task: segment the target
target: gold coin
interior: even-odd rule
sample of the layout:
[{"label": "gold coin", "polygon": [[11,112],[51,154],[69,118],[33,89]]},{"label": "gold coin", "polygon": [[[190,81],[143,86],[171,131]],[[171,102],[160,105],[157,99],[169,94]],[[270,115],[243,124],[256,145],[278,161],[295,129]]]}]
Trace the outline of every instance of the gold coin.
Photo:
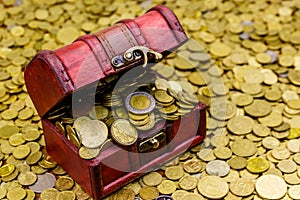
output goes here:
[{"label": "gold coin", "polygon": [[5,177],[11,174],[15,171],[15,166],[12,164],[7,164],[3,165],[0,169],[0,175],[1,177]]},{"label": "gold coin", "polygon": [[253,128],[254,124],[254,123],[253,119],[247,116],[237,116],[230,119],[229,120],[227,124],[227,128],[233,133],[237,135],[243,135],[251,132]]},{"label": "gold coin", "polygon": [[182,176],[183,178],[184,172],[184,171],[182,167],[180,166],[169,166],[171,167],[167,167],[165,171],[165,175],[168,179],[173,180],[179,180]]},{"label": "gold coin", "polygon": [[149,117],[149,116],[148,112],[147,114],[136,114],[129,112],[128,111],[128,115],[132,120],[139,121],[144,120]]},{"label": "gold coin", "polygon": [[173,181],[169,180],[163,180],[157,187],[158,191],[162,194],[171,194],[176,191],[176,185]]},{"label": "gold coin", "polygon": [[103,120],[108,117],[109,113],[109,111],[106,107],[98,105],[97,105],[92,112],[89,113],[90,117],[93,119]]},{"label": "gold coin", "polygon": [[77,29],[73,27],[69,26],[71,27],[64,27],[60,29],[57,33],[57,40],[62,43],[65,44],[69,44],[78,37],[79,37],[79,33]]},{"label": "gold coin", "polygon": [[262,198],[271,199],[279,199],[283,197],[286,194],[287,190],[287,186],[284,180],[281,178],[275,175],[263,175],[257,179],[255,186],[257,192]]},{"label": "gold coin", "polygon": [[75,129],[79,134],[80,132],[80,131],[83,125],[87,123],[87,122],[91,120],[90,118],[86,116],[81,116],[83,117],[79,117],[74,121],[74,125],[73,125]]},{"label": "gold coin", "polygon": [[243,157],[235,156],[237,157],[232,157],[228,162],[229,166],[233,169],[239,170],[245,168],[247,165],[247,159]]},{"label": "gold coin", "polygon": [[154,98],[159,102],[164,103],[168,103],[172,102],[174,98],[170,95],[166,92],[168,91],[162,90],[156,90],[154,94]]},{"label": "gold coin", "polygon": [[44,191],[42,191],[40,196],[41,200],[52,200],[56,199],[56,198],[58,195],[59,191],[57,189],[53,188],[49,188],[45,189]]},{"label": "gold coin", "polygon": [[0,137],[4,139],[8,139],[11,136],[19,132],[19,128],[15,125],[5,125],[1,127],[0,130]]},{"label": "gold coin", "polygon": [[290,157],[290,153],[288,149],[286,147],[282,147],[278,146],[280,147],[274,147],[276,148],[272,149],[272,156],[276,159],[281,160],[288,159]]},{"label": "gold coin", "polygon": [[41,151],[37,151],[32,153],[26,158],[26,163],[30,165],[32,165],[38,163],[38,162],[41,158],[43,154],[42,153]]},{"label": "gold coin", "polygon": [[0,199],[2,199],[6,196],[7,192],[6,188],[2,186],[0,186]]},{"label": "gold coin", "polygon": [[61,176],[56,180],[55,184],[55,188],[61,191],[68,190],[70,190],[74,185],[74,180],[72,178],[65,176]]},{"label": "gold coin", "polygon": [[281,172],[286,173],[292,173],[296,171],[297,169],[297,164],[292,160],[281,160],[277,165],[278,168]]},{"label": "gold coin", "polygon": [[214,56],[219,57],[223,57],[228,56],[231,52],[231,50],[229,46],[223,43],[217,42],[216,42],[210,45],[210,54],[211,52]]},{"label": "gold coin", "polygon": [[191,190],[192,190],[197,187],[198,179],[195,177],[188,175],[185,176],[180,179],[178,184],[180,187],[181,188],[188,191]]},{"label": "gold coin", "polygon": [[27,186],[31,185],[35,183],[37,179],[37,175],[34,173],[30,171],[25,171],[27,172],[22,172],[18,175],[18,179],[19,183],[25,186]]},{"label": "gold coin", "polygon": [[108,129],[105,123],[101,121],[95,120],[91,120],[87,122],[81,127],[80,132],[79,131],[82,141],[82,143],[85,147],[90,148],[95,148],[100,147],[101,144],[107,139],[108,133]]},{"label": "gold coin", "polygon": [[27,191],[22,188],[15,188],[7,192],[7,199],[12,200],[21,200],[25,198],[27,193],[25,192]]},{"label": "gold coin", "polygon": [[76,198],[76,196],[74,192],[72,191],[61,191],[61,193],[60,191],[56,197],[57,200],[75,200]]},{"label": "gold coin", "polygon": [[120,144],[123,145],[127,146],[132,144],[136,142],[138,137],[136,129],[130,124],[128,120],[122,119],[117,119],[116,122],[115,120],[111,126],[111,134],[114,140]]},{"label": "gold coin", "polygon": [[151,200],[149,199],[154,199],[158,197],[159,196],[159,192],[157,188],[153,187],[142,187],[140,190],[139,194],[141,198],[147,200],[147,199]]},{"label": "gold coin", "polygon": [[162,177],[161,174],[160,174],[157,172],[151,172],[143,176],[143,182],[148,186],[155,186],[159,185],[162,181]]},{"label": "gold coin", "polygon": [[[184,190],[177,190],[170,196],[172,196],[174,200],[179,200],[181,199],[186,195],[190,193]],[[192,200],[190,198],[187,200]]]},{"label": "gold coin", "polygon": [[26,145],[19,145],[21,146],[17,146],[13,151],[13,156],[17,159],[23,159],[27,157],[30,153],[30,147]]},{"label": "gold coin", "polygon": [[229,159],[232,155],[232,151],[227,147],[218,147],[213,150],[215,156],[220,159],[224,160]]},{"label": "gold coin", "polygon": [[300,80],[299,82],[300,78],[300,70],[290,70],[288,74],[288,77],[292,84],[293,83],[295,85],[299,86],[300,84]]},{"label": "gold coin", "polygon": [[92,159],[98,156],[100,152],[100,148],[88,148],[84,146],[83,146],[79,148],[79,156],[84,159]]},{"label": "gold coin", "polygon": [[200,179],[197,187],[200,193],[201,194],[206,197],[208,198],[215,199],[220,199],[224,197],[228,194],[229,190],[229,187],[227,183],[220,178],[216,176],[207,176],[205,177]]},{"label": "gold coin", "polygon": [[67,125],[66,128],[66,132],[69,140],[78,148],[80,148],[81,144],[80,138],[78,136],[75,130],[69,125]]},{"label": "gold coin", "polygon": [[183,169],[190,174],[196,173],[200,172],[203,168],[202,162],[200,160],[196,159],[192,159],[185,161],[183,164]]},{"label": "gold coin", "polygon": [[300,189],[300,185],[292,185],[294,186],[290,186],[288,190],[288,194],[290,198],[297,200],[299,200],[300,198],[300,192],[299,194]]},{"label": "gold coin", "polygon": [[254,191],[254,185],[252,181],[244,178],[240,178],[231,182],[230,182],[229,186],[230,190],[233,194],[241,197],[245,197],[251,195]]},{"label": "gold coin", "polygon": [[14,146],[18,146],[24,143],[25,141],[24,136],[23,138],[23,134],[19,133],[18,133],[16,134],[15,134],[9,137],[9,141],[10,145]]},{"label": "gold coin", "polygon": [[181,196],[183,197],[179,199],[181,200],[203,200],[206,198],[203,198],[200,194],[194,193],[188,193],[188,194]]},{"label": "gold coin", "polygon": [[248,159],[246,168],[252,173],[260,173],[264,172],[269,169],[270,165],[268,161],[264,158],[259,157],[256,157]]},{"label": "gold coin", "polygon": [[244,108],[245,112],[249,115],[255,117],[262,117],[267,115],[271,113],[272,108],[270,104],[263,100],[254,100],[251,104],[245,107]]},{"label": "gold coin", "polygon": [[193,72],[188,76],[188,80],[194,85],[199,86],[203,86],[207,84],[208,80],[206,80],[200,72],[196,71],[194,72]]},{"label": "gold coin", "polygon": [[235,155],[243,157],[246,157],[254,155],[257,151],[257,147],[256,147],[255,143],[250,140],[246,139],[237,139],[239,140],[235,140],[231,146],[232,151]]},{"label": "gold coin", "polygon": [[137,95],[133,96],[130,100],[130,105],[134,108],[140,110],[144,110],[150,106],[150,99],[147,97],[143,95]]}]

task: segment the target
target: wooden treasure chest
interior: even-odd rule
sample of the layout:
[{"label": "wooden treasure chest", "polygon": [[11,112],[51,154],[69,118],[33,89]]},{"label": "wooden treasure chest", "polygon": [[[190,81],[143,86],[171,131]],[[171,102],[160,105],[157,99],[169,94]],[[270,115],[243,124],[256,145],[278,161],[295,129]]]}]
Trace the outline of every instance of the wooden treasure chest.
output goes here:
[{"label": "wooden treasure chest", "polygon": [[202,141],[206,131],[206,119],[205,106],[192,95],[184,91],[175,91],[170,87],[163,85],[169,81],[151,68],[165,56],[187,41],[187,37],[177,18],[169,8],[160,5],[154,7],[141,16],[134,19],[123,20],[99,32],[80,37],[71,44],[53,51],[45,50],[39,52],[28,65],[25,71],[25,78],[27,89],[38,112],[42,119],[47,151],[63,169],[95,199],[100,199],[116,190],[150,170],[154,170],[176,156]]}]

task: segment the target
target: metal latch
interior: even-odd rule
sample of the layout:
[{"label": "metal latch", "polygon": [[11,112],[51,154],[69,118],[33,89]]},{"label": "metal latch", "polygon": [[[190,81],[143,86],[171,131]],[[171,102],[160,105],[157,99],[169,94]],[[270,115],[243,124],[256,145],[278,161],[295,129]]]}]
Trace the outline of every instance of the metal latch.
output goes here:
[{"label": "metal latch", "polygon": [[151,149],[157,149],[160,145],[161,143],[165,141],[166,137],[166,134],[163,132],[161,132],[152,137],[147,139],[146,140],[141,142],[139,145],[139,152],[143,152],[147,151]]},{"label": "metal latch", "polygon": [[146,47],[142,46],[134,46],[125,51],[126,52],[122,55],[118,55],[112,58],[111,61],[112,65],[117,68],[121,68],[123,66],[140,59],[143,57],[144,59],[143,67],[145,68],[148,62],[148,53],[154,55],[155,62],[156,62],[160,61],[163,57],[162,54],[155,51]]}]

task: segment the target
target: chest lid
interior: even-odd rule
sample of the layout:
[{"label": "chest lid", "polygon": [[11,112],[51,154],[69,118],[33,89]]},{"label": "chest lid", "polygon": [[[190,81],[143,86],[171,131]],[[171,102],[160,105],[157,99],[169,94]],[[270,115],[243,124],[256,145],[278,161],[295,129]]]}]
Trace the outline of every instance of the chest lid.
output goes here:
[{"label": "chest lid", "polygon": [[110,27],[96,33],[82,36],[77,39],[71,44],[53,51],[45,50],[41,51],[34,57],[25,70],[25,81],[28,92],[40,116],[44,117],[51,112],[66,105],[79,107],[78,113],[72,113],[75,115],[88,110],[94,103],[94,96],[89,96],[100,90],[105,90],[113,79],[117,78],[125,72],[133,68],[142,68],[148,58],[153,60],[157,60],[187,41],[187,37],[175,14],[168,7],[161,5],[154,7],[141,16],[134,19],[128,19],[120,21]]}]

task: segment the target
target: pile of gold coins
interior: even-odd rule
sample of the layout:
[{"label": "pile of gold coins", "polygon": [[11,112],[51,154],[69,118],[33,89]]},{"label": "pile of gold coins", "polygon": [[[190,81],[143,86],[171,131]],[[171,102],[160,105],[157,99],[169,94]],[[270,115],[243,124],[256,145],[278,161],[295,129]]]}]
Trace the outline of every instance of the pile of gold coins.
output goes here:
[{"label": "pile of gold coins", "polygon": [[[124,18],[133,18],[142,14],[150,7],[162,3],[168,6],[175,12],[191,40],[177,51],[171,54],[159,64],[150,68],[160,76],[153,78],[151,88],[145,87],[143,91],[152,95],[156,102],[156,107],[162,114],[155,113],[155,120],[162,119],[172,120],[187,112],[195,101],[195,97],[208,106],[207,136],[202,144],[193,148],[160,169],[149,173],[106,198],[108,200],[132,200],[137,199],[180,200],[223,199],[227,200],[300,199],[300,99],[300,4],[299,0],[276,1],[218,0],[178,0],[140,0],[136,1],[104,0],[100,1],[90,0],[77,1],[73,0],[0,0],[0,131],[0,199],[18,200],[91,199],[47,153],[40,119],[28,95],[24,84],[23,71],[25,67],[35,54],[42,49],[54,50],[70,43],[79,36],[101,30]],[[143,86],[143,82],[136,76],[121,87],[117,87],[112,94],[98,93],[103,102],[96,102],[94,110],[85,116],[74,119],[61,111],[71,109],[66,106],[52,113],[54,121],[74,144],[82,148],[78,134],[87,120],[97,127],[105,124],[109,133],[116,118],[124,120],[115,123],[117,127],[126,127],[132,119],[138,121],[136,116],[130,115],[124,105],[124,99],[134,91],[126,91],[127,88]],[[87,158],[97,155],[97,150],[93,152],[81,150]],[[179,90],[178,83],[184,92],[185,98],[177,94]],[[135,136],[133,130],[130,135]]]}]

